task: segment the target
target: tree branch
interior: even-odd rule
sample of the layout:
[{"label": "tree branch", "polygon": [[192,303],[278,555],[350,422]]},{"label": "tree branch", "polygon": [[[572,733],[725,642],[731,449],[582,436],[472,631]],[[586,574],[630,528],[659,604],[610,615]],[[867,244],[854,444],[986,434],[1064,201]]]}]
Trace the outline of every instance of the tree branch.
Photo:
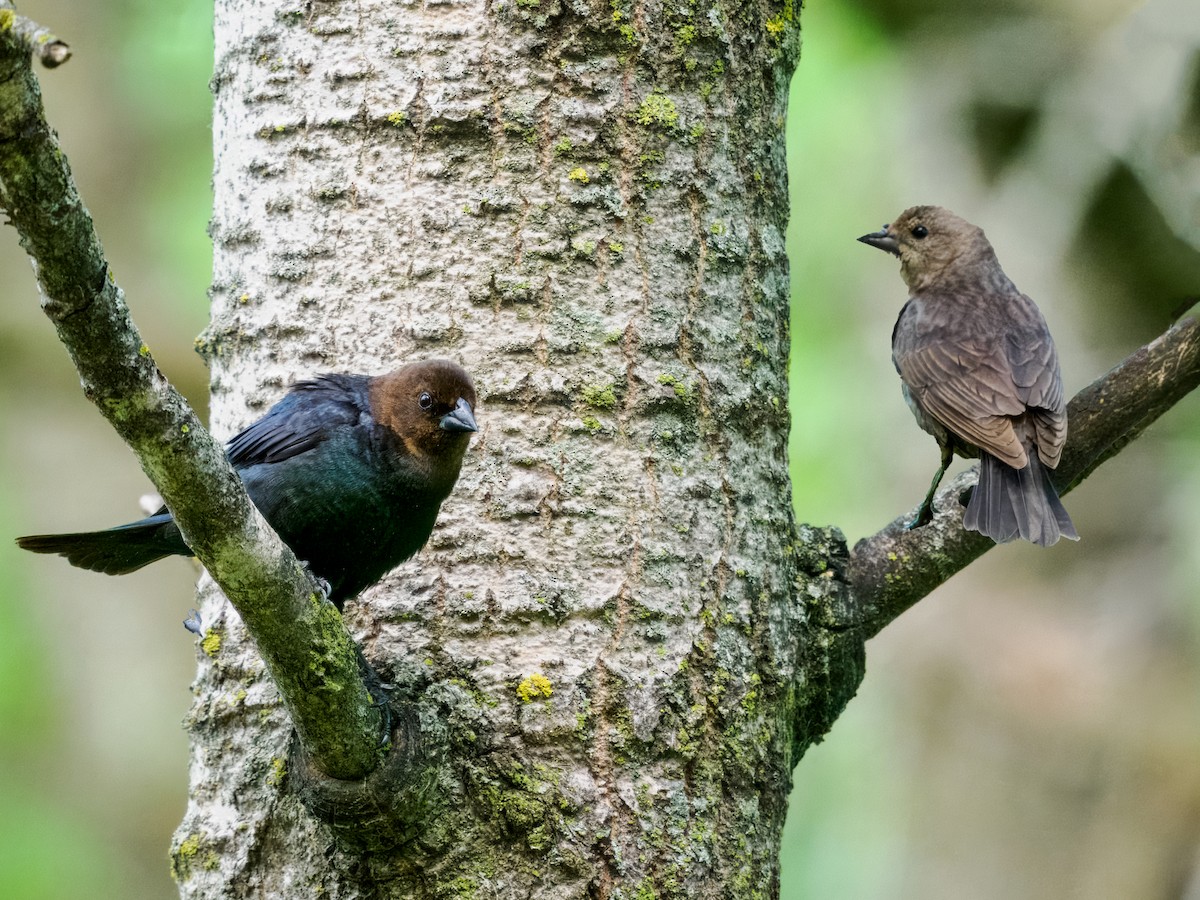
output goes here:
[{"label": "tree branch", "polygon": [[[1139,436],[1150,424],[1200,384],[1200,319],[1183,319],[1080,392],[1068,404],[1069,438],[1059,465],[1052,475],[1062,494],[1069,492],[1103,463]],[[990,539],[963,529],[959,494],[977,479],[977,467],[961,475],[938,494],[934,522],[911,532],[905,529],[906,518],[898,519],[873,536],[859,541],[852,551],[847,574],[852,593],[846,620],[839,627],[865,629],[864,639],[872,637],[909,607],[995,545]]]},{"label": "tree branch", "polygon": [[66,159],[44,117],[39,86],[30,66],[29,29],[19,30],[12,9],[0,9],[0,204],[17,230],[37,274],[43,307],[76,365],[86,394],[129,446],[172,512],[186,540],[243,619],[287,705],[298,734],[316,767],[332,778],[359,779],[379,764],[381,710],[366,684],[369,671],[336,609],[321,596],[317,582],[257,512],[225,455],[184,400],[162,376],[132,322],[121,291],[112,277],[88,212],[77,193]]},{"label": "tree branch", "polygon": [[0,31],[11,30],[17,39],[23,42],[28,50],[39,58],[46,68],[55,68],[69,60],[72,54],[70,47],[49,30],[24,17],[17,15],[10,0],[0,0]]}]

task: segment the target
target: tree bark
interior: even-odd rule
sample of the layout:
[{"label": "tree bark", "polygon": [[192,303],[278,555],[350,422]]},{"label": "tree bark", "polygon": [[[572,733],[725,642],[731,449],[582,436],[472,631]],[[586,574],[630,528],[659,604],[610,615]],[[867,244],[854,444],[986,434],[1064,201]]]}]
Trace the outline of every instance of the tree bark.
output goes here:
[{"label": "tree bark", "polygon": [[[408,827],[386,833],[317,821],[290,786],[337,820],[339,794],[313,786],[288,749],[289,729],[242,629],[211,590],[201,614],[225,628],[219,652],[202,660],[192,715],[192,799],[174,846],[175,870],[185,897],[305,893],[407,897],[768,896],[777,891],[779,838],[798,749],[825,730],[861,675],[861,643],[842,651],[836,635],[809,631],[810,608],[838,586],[826,570],[836,538],[814,531],[798,544],[791,517],[786,457],[787,270],[783,241],[787,210],[782,125],[799,30],[791,2],[670,7],[552,2],[399,4],[223,2],[217,4],[213,323],[199,344],[212,363],[213,432],[226,436],[264,410],[294,380],[324,370],[379,372],[418,356],[453,355],[477,377],[482,429],[428,549],[346,612],[371,661],[395,687],[414,753],[430,747],[428,780],[403,802]],[[848,670],[830,653],[855,657]]]}]

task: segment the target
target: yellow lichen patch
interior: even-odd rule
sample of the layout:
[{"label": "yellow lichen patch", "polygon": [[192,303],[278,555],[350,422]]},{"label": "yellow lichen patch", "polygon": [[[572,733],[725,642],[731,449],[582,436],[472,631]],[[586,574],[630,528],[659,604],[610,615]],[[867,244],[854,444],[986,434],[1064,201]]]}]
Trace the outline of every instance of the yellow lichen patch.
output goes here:
[{"label": "yellow lichen patch", "polygon": [[197,833],[190,833],[173,852],[171,862],[171,876],[177,882],[185,881],[191,876],[193,866],[196,862],[203,845],[203,840],[201,835]]},{"label": "yellow lichen patch", "polygon": [[553,686],[550,680],[541,673],[535,673],[521,681],[517,688],[517,693],[523,702],[528,703],[541,697],[548,698],[553,694]]},{"label": "yellow lichen patch", "polygon": [[205,654],[211,658],[215,658],[220,651],[222,639],[220,631],[210,629],[201,642],[201,648]]}]

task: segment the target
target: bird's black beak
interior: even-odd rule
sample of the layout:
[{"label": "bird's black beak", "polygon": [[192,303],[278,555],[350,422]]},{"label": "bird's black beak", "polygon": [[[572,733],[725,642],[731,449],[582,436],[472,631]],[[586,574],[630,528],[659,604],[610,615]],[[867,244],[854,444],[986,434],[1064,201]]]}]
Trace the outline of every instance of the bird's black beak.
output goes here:
[{"label": "bird's black beak", "polygon": [[474,417],[472,407],[465,399],[459,398],[454,409],[442,417],[439,424],[441,429],[451,432],[476,432],[478,427]]},{"label": "bird's black beak", "polygon": [[889,226],[885,225],[880,231],[861,236],[856,240],[890,253],[898,257],[900,256],[898,243],[896,239],[889,231]]}]

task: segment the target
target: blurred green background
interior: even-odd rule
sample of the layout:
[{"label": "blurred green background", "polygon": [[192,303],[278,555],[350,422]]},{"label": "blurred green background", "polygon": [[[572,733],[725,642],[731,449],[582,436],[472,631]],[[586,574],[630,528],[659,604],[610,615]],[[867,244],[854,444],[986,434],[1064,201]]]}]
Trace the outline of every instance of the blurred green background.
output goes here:
[{"label": "blurred green background", "polygon": [[[889,360],[889,332],[905,293],[894,260],[853,241],[914,203],[943,203],[986,229],[1011,277],[1040,303],[1059,344],[1068,393],[1073,393],[1168,325],[1171,311],[1200,292],[1200,18],[1193,0],[817,0],[803,11],[804,53],[793,85],[789,135],[793,204],[792,474],[799,520],[842,527],[852,543],[916,505],[938,460],[935,445],[910,419]],[[869,645],[867,680],[832,734],[798,766],[784,847],[784,898],[1200,898],[1200,401],[1192,397],[1067,499],[1083,540],[1042,551],[1024,544],[1000,547],[909,612]],[[10,536],[136,517],[136,497],[148,487],[130,454],[81,396],[70,365],[38,308],[32,273],[10,229],[0,241],[0,594],[0,897],[173,897],[166,848],[186,802],[186,743],[182,728],[196,649],[180,623],[192,602],[192,565],[170,560],[129,578],[107,579],[14,550]],[[202,409],[207,376],[191,342],[207,321],[211,0],[24,1],[21,11],[60,30],[77,52],[72,63],[42,78],[47,105],[140,327],[166,374]]]}]

